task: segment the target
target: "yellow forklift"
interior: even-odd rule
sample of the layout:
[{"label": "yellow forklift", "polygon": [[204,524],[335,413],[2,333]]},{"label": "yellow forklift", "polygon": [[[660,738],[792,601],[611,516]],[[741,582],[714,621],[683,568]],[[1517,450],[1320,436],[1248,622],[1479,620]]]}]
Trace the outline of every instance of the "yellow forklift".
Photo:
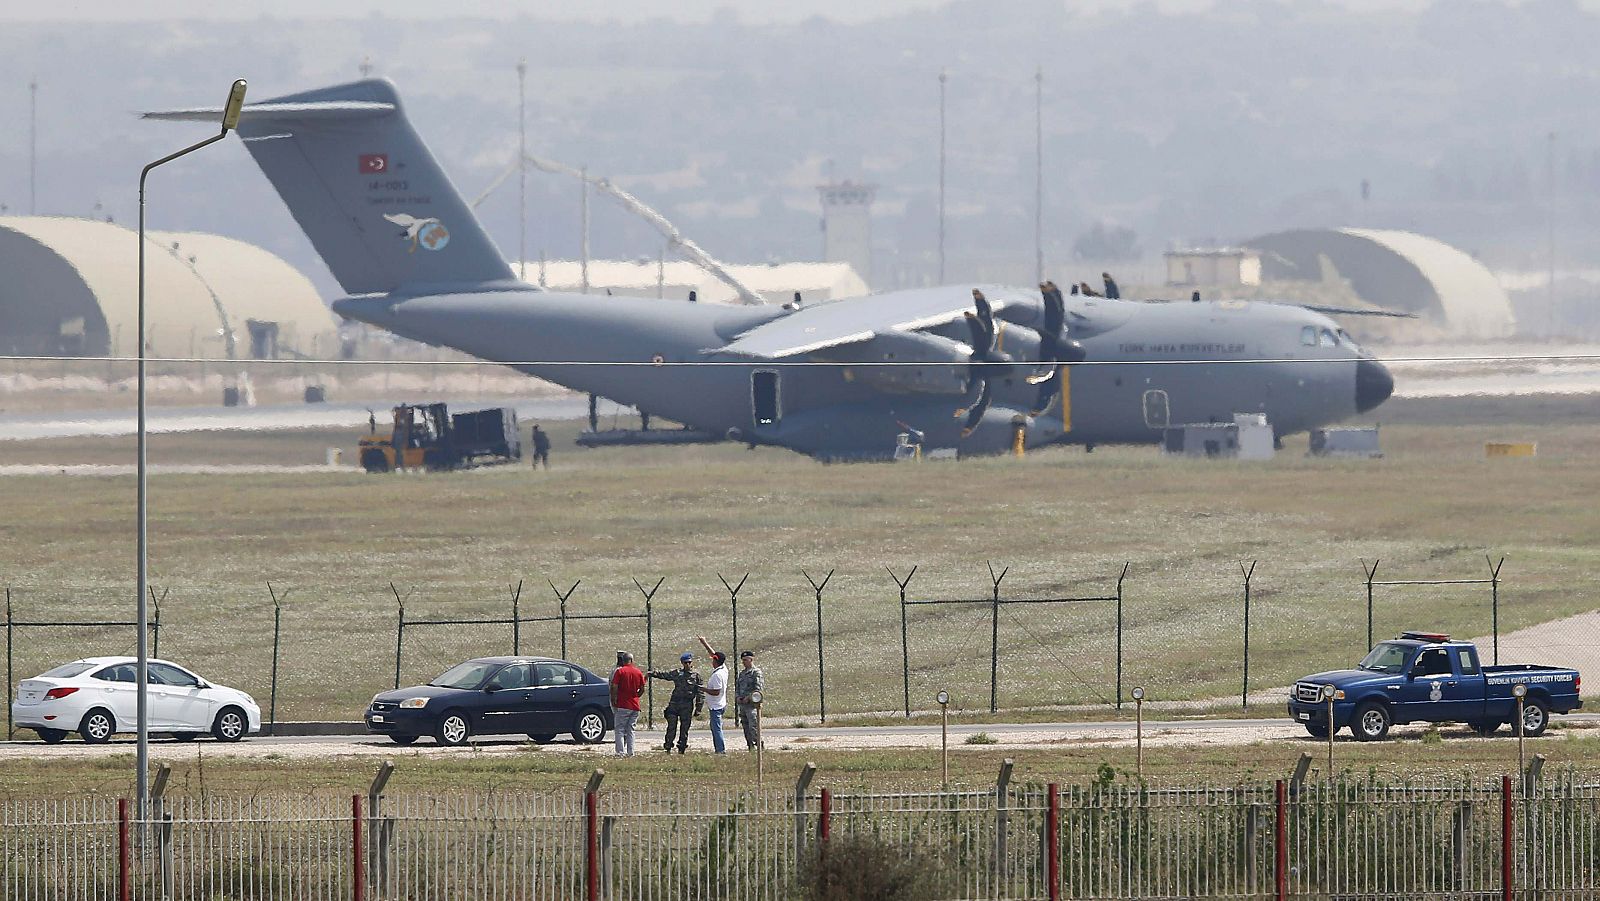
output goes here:
[{"label": "yellow forklift", "polygon": [[393,408],[392,430],[387,436],[376,433],[376,419],[370,420],[372,433],[358,441],[358,461],[367,472],[378,473],[409,469],[432,471],[448,470],[488,464],[513,462],[521,458],[519,427],[515,411],[509,408],[494,408],[450,414],[445,403],[401,404]]}]

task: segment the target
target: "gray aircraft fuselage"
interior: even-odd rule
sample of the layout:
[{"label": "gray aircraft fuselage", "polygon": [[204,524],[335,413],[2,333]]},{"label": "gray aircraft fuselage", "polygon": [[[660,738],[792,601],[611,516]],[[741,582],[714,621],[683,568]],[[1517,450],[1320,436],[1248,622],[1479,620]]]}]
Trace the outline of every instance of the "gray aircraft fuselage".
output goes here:
[{"label": "gray aircraft fuselage", "polygon": [[[927,446],[990,454],[1010,447],[1010,423],[1031,405],[1037,389],[1024,380],[1038,365],[1017,365],[996,381],[990,428],[964,439],[960,433],[960,394],[893,393],[860,376],[885,361],[870,359],[816,365],[818,354],[768,361],[711,352],[756,327],[787,317],[805,318],[834,305],[852,305],[864,323],[892,312],[897,296],[923,302],[935,294],[958,306],[970,296],[967,287],[920,289],[818,304],[793,311],[769,307],[733,307],[682,301],[547,292],[514,283],[455,293],[349,298],[335,302],[335,312],[415,340],[451,348],[695,427],[755,444],[775,444],[827,459],[885,458],[906,426],[925,432]],[[1264,413],[1279,436],[1338,423],[1381,403],[1393,388],[1388,374],[1323,315],[1286,305],[1230,302],[1143,303],[1073,296],[1068,299],[1088,359],[1064,369],[1066,400],[1031,422],[1026,444],[1153,443],[1170,423],[1231,422],[1235,413]],[[752,377],[759,372],[775,372],[778,415],[770,422],[756,422]],[[1025,322],[1003,324],[1001,350],[1008,334],[1027,337]],[[947,368],[956,382],[965,368],[934,360],[927,369]],[[1026,320],[1032,310],[1020,304],[1006,313]],[[942,330],[957,338],[960,321]],[[987,288],[991,296],[1022,291]]]}]

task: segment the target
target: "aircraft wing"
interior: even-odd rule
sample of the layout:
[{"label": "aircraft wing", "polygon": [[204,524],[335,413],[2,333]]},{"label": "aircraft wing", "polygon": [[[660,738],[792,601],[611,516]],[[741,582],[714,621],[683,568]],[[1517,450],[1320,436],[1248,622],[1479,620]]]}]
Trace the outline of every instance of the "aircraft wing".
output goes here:
[{"label": "aircraft wing", "polygon": [[[912,333],[957,321],[974,307],[969,288],[937,288],[855,298],[818,304],[757,327],[736,337],[730,344],[706,352],[776,360],[832,349],[866,344],[878,338]],[[1011,290],[984,288],[985,293],[995,311],[1027,302],[1027,298]]]}]

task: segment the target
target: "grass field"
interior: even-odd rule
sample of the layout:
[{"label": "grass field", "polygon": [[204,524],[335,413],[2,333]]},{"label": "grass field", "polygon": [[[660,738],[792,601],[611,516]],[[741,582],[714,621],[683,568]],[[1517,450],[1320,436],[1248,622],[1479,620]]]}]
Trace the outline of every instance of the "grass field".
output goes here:
[{"label": "grass field", "polygon": [[[165,626],[160,652],[267,700],[273,615],[266,582],[284,592],[279,719],[354,719],[369,696],[393,683],[396,585],[412,618],[509,616],[509,587],[522,581],[522,616],[554,615],[553,591],[581,580],[569,613],[642,612],[635,583],[666,579],[655,603],[654,656],[665,667],[702,632],[728,645],[731,607],[719,577],[751,576],[739,599],[740,644],[761,652],[771,716],[816,718],[815,598],[803,574],[835,573],[823,596],[829,713],[892,711],[902,703],[898,594],[883,567],[916,571],[911,598],[989,596],[987,561],[1010,569],[1001,589],[1006,597],[1107,594],[1125,560],[1125,687],[1143,683],[1153,698],[1224,699],[1240,691],[1242,630],[1240,561],[1258,560],[1251,614],[1251,686],[1270,689],[1307,672],[1352,663],[1365,648],[1365,592],[1359,559],[1383,559],[1380,578],[1476,578],[1488,575],[1484,555],[1503,556],[1502,631],[1594,609],[1600,556],[1600,429],[1585,407],[1564,406],[1532,418],[1493,408],[1431,417],[1418,412],[1384,428],[1384,460],[1310,460],[1292,448],[1268,464],[1171,460],[1149,449],[1049,450],[1014,458],[914,465],[823,466],[783,451],[732,446],[578,451],[568,445],[579,424],[555,423],[555,468],[538,474],[521,467],[432,475],[243,472],[236,475],[158,475],[151,480],[151,566]],[[16,620],[132,617],[134,485],[131,476],[0,478],[0,579],[10,585]],[[1001,707],[1105,704],[1115,694],[1114,604],[1003,607],[999,626]],[[927,708],[942,687],[962,710],[988,706],[990,608],[973,605],[913,609],[910,619],[913,707]],[[281,432],[155,435],[150,450],[154,462],[319,463],[327,446],[353,446],[353,433]],[[1487,585],[1378,590],[1377,636],[1410,627],[1487,635],[1491,620]],[[403,680],[420,682],[463,656],[511,650],[509,626],[408,629]],[[129,629],[17,631],[14,674],[18,679],[75,656],[132,651]],[[0,463],[128,463],[131,438],[0,443]],[[569,656],[604,671],[618,646],[645,652],[642,622],[577,621],[569,631]],[[1484,440],[1538,440],[1536,459],[1484,460]],[[524,624],[523,652],[559,653],[554,623]],[[1550,662],[1570,661],[1600,636],[1573,635],[1571,648],[1549,647]]]}]

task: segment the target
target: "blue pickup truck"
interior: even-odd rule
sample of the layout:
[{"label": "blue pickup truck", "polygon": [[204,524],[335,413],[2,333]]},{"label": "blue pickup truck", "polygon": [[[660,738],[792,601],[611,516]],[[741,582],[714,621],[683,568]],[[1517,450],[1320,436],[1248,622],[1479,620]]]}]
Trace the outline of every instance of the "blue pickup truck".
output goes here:
[{"label": "blue pickup truck", "polygon": [[1534,737],[1544,732],[1551,713],[1568,713],[1581,707],[1579,674],[1576,670],[1534,665],[1482,666],[1475,644],[1437,633],[1407,632],[1398,638],[1378,644],[1356,668],[1319,673],[1304,677],[1294,685],[1288,707],[1289,714],[1315,737],[1326,738],[1329,730],[1328,705],[1322,698],[1323,685],[1334,686],[1333,729],[1350,727],[1358,740],[1375,741],[1386,737],[1392,725],[1414,722],[1463,722],[1485,737],[1494,733],[1501,725],[1515,722],[1517,707],[1512,685],[1526,684],[1523,712],[1523,734]]}]

